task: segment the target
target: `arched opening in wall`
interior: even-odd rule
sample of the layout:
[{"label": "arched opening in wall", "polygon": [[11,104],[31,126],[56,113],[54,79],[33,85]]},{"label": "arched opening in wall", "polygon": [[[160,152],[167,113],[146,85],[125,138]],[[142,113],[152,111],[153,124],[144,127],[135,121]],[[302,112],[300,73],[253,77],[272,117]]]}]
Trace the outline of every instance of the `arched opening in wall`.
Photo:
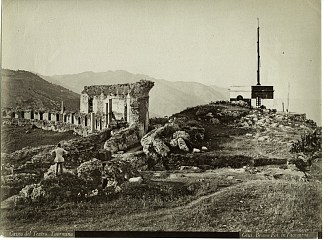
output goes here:
[{"label": "arched opening in wall", "polygon": [[95,123],[95,128],[98,129],[98,120],[96,118]]},{"label": "arched opening in wall", "polygon": [[6,111],[3,111],[2,114],[3,117],[6,117],[7,115]]},{"label": "arched opening in wall", "polygon": [[89,113],[93,112],[93,98],[89,98],[89,103],[88,101],[89,105],[88,103],[89,108],[88,111]]},{"label": "arched opening in wall", "polygon": [[85,115],[85,126],[87,126],[87,117]]},{"label": "arched opening in wall", "polygon": [[24,112],[22,111],[21,110],[20,115],[19,117],[23,119],[24,119]]},{"label": "arched opening in wall", "polygon": [[64,122],[67,122],[67,115],[65,113],[64,118]]},{"label": "arched opening in wall", "polygon": [[60,119],[60,118],[59,114],[56,114],[56,121],[59,121]]},{"label": "arched opening in wall", "polygon": [[78,117],[78,125],[82,124],[81,123],[81,119],[82,118]]},{"label": "arched opening in wall", "polygon": [[34,120],[34,111],[32,109],[30,113],[31,115],[30,114],[32,120],[33,118]]},{"label": "arched opening in wall", "polygon": [[242,95],[238,95],[237,97],[237,101],[243,100],[243,96]]},{"label": "arched opening in wall", "polygon": [[51,121],[51,113],[48,113],[48,120]]},{"label": "arched opening in wall", "polygon": [[71,123],[74,124],[74,117],[75,117],[73,113],[71,116]]},{"label": "arched opening in wall", "polygon": [[15,112],[12,112],[11,114],[11,118],[15,118]]},{"label": "arched opening in wall", "polygon": [[43,120],[43,113],[41,111],[39,114],[39,120]]}]

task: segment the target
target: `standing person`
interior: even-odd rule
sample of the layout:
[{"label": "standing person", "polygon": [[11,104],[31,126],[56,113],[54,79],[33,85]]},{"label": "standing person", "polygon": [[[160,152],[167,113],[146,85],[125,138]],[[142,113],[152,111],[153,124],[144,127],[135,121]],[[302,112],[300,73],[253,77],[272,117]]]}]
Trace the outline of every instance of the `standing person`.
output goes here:
[{"label": "standing person", "polygon": [[101,161],[102,165],[102,189],[103,189],[107,186],[108,180],[104,169],[107,163],[111,160],[112,156],[112,154],[110,150],[103,150],[99,151],[99,152],[97,156],[97,160],[98,159]]},{"label": "standing person", "polygon": [[[56,155],[54,161],[56,164],[56,175],[60,174],[59,173],[59,171],[61,175],[63,172],[63,163],[64,161],[63,154],[67,154],[68,152],[62,148],[60,143],[56,146],[58,147],[51,152],[54,153],[54,151]],[[59,170],[60,167],[60,172]]]}]

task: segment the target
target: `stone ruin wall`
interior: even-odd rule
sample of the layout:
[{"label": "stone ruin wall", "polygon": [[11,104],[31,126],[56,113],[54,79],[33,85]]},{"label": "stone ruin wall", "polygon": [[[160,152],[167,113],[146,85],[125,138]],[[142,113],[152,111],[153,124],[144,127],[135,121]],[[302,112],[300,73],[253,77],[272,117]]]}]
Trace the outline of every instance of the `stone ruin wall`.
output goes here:
[{"label": "stone ruin wall", "polygon": [[63,113],[51,111],[39,110],[32,110],[10,109],[2,109],[2,123],[5,124],[21,126],[31,126],[33,125],[44,130],[47,130],[59,132],[73,131],[78,134],[84,136],[88,135],[91,131],[91,114],[81,114],[76,112],[66,113],[68,112]]},{"label": "stone ruin wall", "polygon": [[[148,131],[149,117],[149,92],[154,85],[154,82],[142,80],[139,82],[128,84],[86,86],[80,97],[80,112],[65,112],[59,111],[11,108],[2,109],[2,123],[21,126],[33,125],[42,129],[60,132],[73,131],[82,136],[86,136],[91,133],[101,131],[110,127],[115,127],[116,122],[112,122],[107,115],[105,106],[110,100],[112,104],[111,109],[117,120],[124,118],[124,124],[119,125],[119,127],[124,126],[126,122],[130,125],[137,124],[140,138]],[[93,98],[93,112],[89,112],[89,98]]]},{"label": "stone ruin wall", "polygon": [[[142,80],[139,82],[127,84],[103,85],[85,86],[81,94],[80,103],[80,113],[90,113],[91,109],[95,114],[101,114],[105,120],[105,124],[109,124],[112,120],[112,113],[116,119],[126,121],[129,125],[136,124],[138,127],[140,136],[142,136],[148,131],[149,119],[149,92],[155,84],[150,81]],[[92,109],[88,106],[92,100]]]}]

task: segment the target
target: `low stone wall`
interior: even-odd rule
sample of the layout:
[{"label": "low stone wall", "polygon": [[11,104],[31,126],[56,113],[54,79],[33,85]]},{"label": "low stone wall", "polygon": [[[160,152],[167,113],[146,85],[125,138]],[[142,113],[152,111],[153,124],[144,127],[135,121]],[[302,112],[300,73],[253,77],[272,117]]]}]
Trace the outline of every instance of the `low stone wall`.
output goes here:
[{"label": "low stone wall", "polygon": [[91,132],[91,127],[89,126],[76,125],[74,124],[56,121],[42,120],[33,119],[15,118],[4,118],[6,119],[2,119],[2,124],[21,126],[30,126],[30,127],[34,126],[41,129],[46,130],[58,132],[62,132],[73,131],[79,135],[84,136],[88,136]]}]

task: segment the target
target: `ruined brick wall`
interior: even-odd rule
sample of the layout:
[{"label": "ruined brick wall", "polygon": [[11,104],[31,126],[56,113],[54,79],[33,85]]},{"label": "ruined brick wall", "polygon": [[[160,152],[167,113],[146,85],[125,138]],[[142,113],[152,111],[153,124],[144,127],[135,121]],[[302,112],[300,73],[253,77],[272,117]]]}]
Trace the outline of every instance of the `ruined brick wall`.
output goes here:
[{"label": "ruined brick wall", "polygon": [[86,136],[91,133],[91,123],[90,114],[83,114],[72,112],[65,112],[62,114],[58,112],[47,112],[39,110],[26,110],[6,109],[2,111],[2,123],[7,124],[21,126],[31,126],[33,125],[44,130],[47,130],[59,132],[73,131],[79,135]]},{"label": "ruined brick wall", "polygon": [[[83,105],[80,111],[87,112],[87,104],[89,103],[89,99],[93,99],[93,111],[97,114],[108,114],[108,109],[109,99],[112,104],[111,108],[115,118],[119,120],[122,119],[126,121],[130,124],[135,124],[139,126],[140,132],[141,137],[147,132],[149,123],[149,92],[155,84],[150,81],[142,80],[139,82],[128,84],[104,85],[85,86],[82,92],[81,97],[81,104]],[[86,104],[86,99],[88,101]]]},{"label": "ruined brick wall", "polygon": [[[43,110],[27,109],[2,109],[2,122],[5,124],[11,124],[20,126],[29,125],[34,125],[45,130],[58,131],[58,132],[73,131],[82,136],[86,136],[92,132],[103,130],[114,124],[111,120],[111,116],[114,115],[115,119],[127,121],[128,125],[137,124],[140,138],[148,131],[149,119],[149,92],[154,85],[154,82],[142,80],[139,82],[128,84],[90,86],[86,86],[80,97],[80,112],[64,112]],[[92,100],[92,110],[90,107],[89,100]],[[108,111],[113,113],[108,113]]]}]

